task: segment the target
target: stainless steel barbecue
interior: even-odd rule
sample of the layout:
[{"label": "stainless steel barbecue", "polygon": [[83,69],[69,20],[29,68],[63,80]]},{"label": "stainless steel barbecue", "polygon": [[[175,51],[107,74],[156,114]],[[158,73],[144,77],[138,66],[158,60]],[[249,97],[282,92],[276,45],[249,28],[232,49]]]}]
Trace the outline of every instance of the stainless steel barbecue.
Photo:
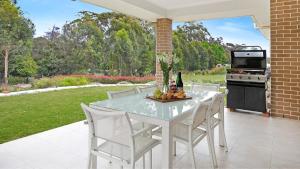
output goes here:
[{"label": "stainless steel barbecue", "polygon": [[269,107],[270,103],[269,98],[269,84],[270,74],[267,68],[266,51],[261,49],[260,47],[249,46],[238,49],[231,52],[231,68],[227,72],[226,78],[228,93],[227,103],[227,107],[233,109],[241,109],[245,110],[256,111],[265,113],[269,112]]}]

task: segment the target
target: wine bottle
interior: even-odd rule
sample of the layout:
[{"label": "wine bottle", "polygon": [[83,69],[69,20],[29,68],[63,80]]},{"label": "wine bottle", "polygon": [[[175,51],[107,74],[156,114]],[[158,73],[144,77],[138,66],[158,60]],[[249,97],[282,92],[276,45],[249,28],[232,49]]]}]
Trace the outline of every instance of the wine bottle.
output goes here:
[{"label": "wine bottle", "polygon": [[176,84],[177,90],[183,89],[183,84],[181,76],[181,72],[178,72],[177,79],[176,80]]}]

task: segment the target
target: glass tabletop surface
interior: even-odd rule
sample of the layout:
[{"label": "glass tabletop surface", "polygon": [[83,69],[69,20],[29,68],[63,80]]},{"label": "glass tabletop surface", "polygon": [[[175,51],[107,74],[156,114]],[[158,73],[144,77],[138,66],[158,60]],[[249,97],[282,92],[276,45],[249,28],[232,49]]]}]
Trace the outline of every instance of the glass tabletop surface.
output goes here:
[{"label": "glass tabletop surface", "polygon": [[148,117],[157,118],[157,119],[169,121],[179,115],[192,110],[195,106],[201,102],[211,99],[217,92],[209,91],[202,91],[204,92],[194,93],[186,92],[187,96],[191,96],[193,99],[163,103],[146,98],[147,96],[152,94],[146,93],[141,93],[124,97],[101,101],[95,102],[90,104],[91,107],[104,107],[136,114],[143,115]]}]

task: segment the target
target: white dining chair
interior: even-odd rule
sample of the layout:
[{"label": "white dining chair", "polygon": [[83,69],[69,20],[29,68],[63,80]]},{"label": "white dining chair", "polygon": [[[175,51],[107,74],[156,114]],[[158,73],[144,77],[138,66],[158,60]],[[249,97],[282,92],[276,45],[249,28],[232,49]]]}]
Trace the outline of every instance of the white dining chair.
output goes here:
[{"label": "white dining chair", "polygon": [[[228,149],[225,136],[224,121],[224,111],[221,111],[222,107],[224,110],[224,94],[220,94],[222,93],[218,94],[214,103],[215,108],[214,106],[215,111],[212,111],[212,116],[214,116],[214,118],[210,118],[214,120],[214,123],[215,121],[212,131],[211,129],[213,139],[214,141],[214,128],[219,125],[219,128],[220,132],[222,135],[218,137],[223,137],[224,142],[222,146],[224,146],[227,153]],[[213,91],[218,92],[220,88],[220,85],[218,84],[198,84],[194,83],[192,86],[192,92],[196,92],[195,93],[203,91]],[[225,93],[226,96],[228,94],[228,90],[226,88]],[[215,110],[219,107],[218,111]]]},{"label": "white dining chair", "polygon": [[[81,106],[85,114],[88,121],[89,131],[89,148],[88,169],[97,169],[97,156],[120,164],[121,168],[124,166],[129,166],[133,169],[135,168],[135,163],[149,151],[150,169],[152,166],[152,159],[151,150],[161,142],[146,134],[149,130],[148,128],[144,128],[136,132],[132,129],[132,122],[126,112],[117,111],[115,110],[107,111],[100,108],[96,109],[89,107],[82,103]],[[98,146],[98,139],[104,140],[105,141]],[[143,168],[146,166],[143,164]]]},{"label": "white dining chair", "polygon": [[136,88],[133,88],[131,89],[119,91],[107,91],[108,98],[110,99],[123,97],[135,94],[139,93],[138,92]]},{"label": "white dining chair", "polygon": [[204,91],[214,91],[218,92],[220,88],[220,85],[218,84],[206,84],[192,83],[191,91],[196,93]]},{"label": "white dining chair", "polygon": [[[112,99],[124,97],[136,94],[138,94],[138,90],[135,88],[133,88],[131,89],[119,91],[107,91],[107,96],[108,94],[109,99]],[[134,131],[138,131],[144,128],[148,128],[149,129],[148,134],[151,135],[152,135],[152,130],[158,127],[157,125],[150,124],[142,122],[134,121],[133,128]],[[145,157],[143,155],[143,166],[145,162]],[[112,162],[111,160],[110,163]]]},{"label": "white dining chair", "polygon": [[[211,160],[212,160],[213,168],[217,168],[217,162],[212,137],[208,134],[212,133],[208,131],[211,129],[208,127],[211,123],[205,123],[207,118],[209,118],[208,113],[208,112],[211,102],[205,102],[197,105],[193,111],[192,115],[188,118],[177,124],[174,127],[173,135],[174,143],[179,142],[187,145],[189,153],[191,157],[192,163],[193,168],[196,169],[196,162],[194,152],[194,148],[202,139],[206,137],[210,154]],[[201,125],[206,125],[208,130],[200,128]],[[174,149],[172,150],[176,151],[176,144],[174,144]]]},{"label": "white dining chair", "polygon": [[[222,146],[224,146],[226,152],[228,152],[228,148],[226,138],[224,124],[224,94],[220,93],[217,93],[213,98],[210,106],[208,112],[208,117],[206,122],[204,123],[208,123],[209,121],[209,125],[201,125],[202,128],[211,132],[212,139],[214,140],[214,131],[215,127],[219,126],[220,135],[219,136],[219,141],[222,140],[223,140],[223,144],[218,143]],[[209,131],[208,129],[209,126]]]},{"label": "white dining chair", "polygon": [[137,87],[137,91],[140,93],[152,93],[159,87],[156,85],[152,85],[148,86],[139,86]]}]

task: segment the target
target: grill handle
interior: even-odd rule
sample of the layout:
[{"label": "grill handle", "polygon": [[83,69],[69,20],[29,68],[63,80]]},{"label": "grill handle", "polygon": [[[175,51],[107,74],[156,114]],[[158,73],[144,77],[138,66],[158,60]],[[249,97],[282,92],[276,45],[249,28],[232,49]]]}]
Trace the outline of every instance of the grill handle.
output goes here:
[{"label": "grill handle", "polygon": [[258,49],[263,50],[261,46],[238,46],[233,50],[243,50],[243,48],[260,48]]}]

